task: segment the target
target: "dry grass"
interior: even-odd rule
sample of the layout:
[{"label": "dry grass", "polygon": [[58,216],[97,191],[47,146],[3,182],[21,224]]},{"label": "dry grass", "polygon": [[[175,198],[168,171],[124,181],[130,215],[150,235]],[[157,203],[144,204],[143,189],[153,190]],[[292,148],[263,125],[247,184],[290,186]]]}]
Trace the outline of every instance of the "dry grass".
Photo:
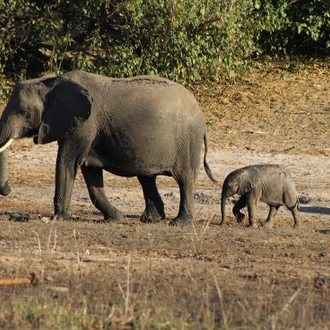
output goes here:
[{"label": "dry grass", "polygon": [[[233,147],[242,149],[246,148],[260,152],[287,152],[291,154],[309,154],[330,156],[330,148],[328,120],[330,111],[329,92],[329,63],[313,62],[302,64],[299,70],[293,70],[291,64],[281,62],[252,73],[245,77],[243,84],[215,84],[206,88],[202,86],[195,86],[194,91],[204,110],[208,123],[211,143],[216,148],[227,148]],[[321,139],[323,144],[319,145]]]},{"label": "dry grass", "polygon": [[207,227],[202,223],[189,228],[174,228],[170,230],[164,224],[142,225],[136,220],[120,224],[98,224],[87,222],[54,222],[47,224],[34,220],[24,223],[3,221],[1,239],[2,252],[0,273],[1,277],[17,277],[34,272],[39,282],[36,286],[11,286],[1,287],[0,323],[4,329],[41,328],[88,328],[189,329],[232,329],[236,328],[253,329],[325,329],[330,320],[330,248],[328,234],[308,229],[301,232],[286,228],[269,232],[238,227],[231,222],[225,227],[219,227],[217,222],[210,222]]}]

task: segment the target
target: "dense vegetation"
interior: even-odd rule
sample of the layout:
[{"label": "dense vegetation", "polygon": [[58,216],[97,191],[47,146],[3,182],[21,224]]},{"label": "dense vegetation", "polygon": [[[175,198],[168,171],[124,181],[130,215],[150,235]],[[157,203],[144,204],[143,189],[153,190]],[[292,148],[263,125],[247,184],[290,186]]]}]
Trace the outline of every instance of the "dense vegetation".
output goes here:
[{"label": "dense vegetation", "polygon": [[0,5],[0,72],[17,79],[30,78],[45,72],[59,73],[74,69],[79,69],[114,76],[125,76],[141,74],[157,74],[177,80],[194,81],[206,78],[216,78],[220,75],[233,78],[244,70],[252,60],[263,55],[277,56],[302,54],[310,56],[329,55],[330,43],[330,2],[322,0],[240,0],[202,0],[193,2],[189,0],[80,0],[53,0],[49,1],[33,0],[1,0]]}]

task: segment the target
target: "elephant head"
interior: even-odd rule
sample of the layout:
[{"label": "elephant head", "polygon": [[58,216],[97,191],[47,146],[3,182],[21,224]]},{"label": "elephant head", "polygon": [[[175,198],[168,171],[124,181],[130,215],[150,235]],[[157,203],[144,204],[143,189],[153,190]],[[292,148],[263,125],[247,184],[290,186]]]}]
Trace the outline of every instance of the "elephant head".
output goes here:
[{"label": "elephant head", "polygon": [[247,193],[256,186],[258,178],[253,172],[255,171],[253,167],[248,166],[244,168],[238,169],[232,172],[228,175],[224,181],[222,189],[221,204],[221,211],[222,219],[221,223],[223,223],[225,218],[225,206],[227,198],[237,194],[241,196]]},{"label": "elephant head", "polygon": [[3,154],[13,140],[26,137],[33,137],[35,143],[43,144],[62,139],[67,132],[89,117],[92,102],[92,98],[85,87],[65,77],[47,76],[40,79],[35,79],[17,83],[15,86],[7,105],[4,110],[0,122],[0,193],[6,192],[1,187],[2,181],[5,181],[8,163],[7,157],[7,153]]}]

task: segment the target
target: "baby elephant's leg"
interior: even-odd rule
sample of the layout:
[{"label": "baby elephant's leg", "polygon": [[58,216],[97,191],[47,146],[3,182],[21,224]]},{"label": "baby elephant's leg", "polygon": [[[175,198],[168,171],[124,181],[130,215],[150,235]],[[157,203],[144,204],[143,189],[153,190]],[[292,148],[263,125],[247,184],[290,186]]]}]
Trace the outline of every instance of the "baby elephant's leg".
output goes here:
[{"label": "baby elephant's leg", "polygon": [[299,210],[299,205],[300,207],[299,200],[296,196],[296,193],[294,192],[289,191],[284,197],[284,203],[286,206],[290,211],[291,212],[294,219],[294,227],[296,227],[296,228],[301,226],[301,216]]},{"label": "baby elephant's leg", "polygon": [[271,206],[270,204],[269,209],[269,213],[267,218],[263,226],[266,228],[273,228],[274,224],[274,217],[276,214],[280,206]]},{"label": "baby elephant's leg", "polygon": [[249,218],[249,227],[256,228],[257,228],[257,225],[255,221],[256,217],[257,206],[258,198],[256,198],[255,194],[249,194],[247,197],[247,202],[246,200],[248,210]]},{"label": "baby elephant's leg", "polygon": [[293,216],[294,220],[294,227],[297,228],[301,226],[301,218],[300,213],[298,209],[299,205],[298,201],[295,206],[291,209],[290,210]]},{"label": "baby elephant's leg", "polygon": [[242,195],[240,199],[237,202],[233,208],[233,214],[234,214],[236,218],[239,223],[244,219],[245,215],[239,211],[242,209],[245,207],[246,207],[246,196],[244,195]]}]

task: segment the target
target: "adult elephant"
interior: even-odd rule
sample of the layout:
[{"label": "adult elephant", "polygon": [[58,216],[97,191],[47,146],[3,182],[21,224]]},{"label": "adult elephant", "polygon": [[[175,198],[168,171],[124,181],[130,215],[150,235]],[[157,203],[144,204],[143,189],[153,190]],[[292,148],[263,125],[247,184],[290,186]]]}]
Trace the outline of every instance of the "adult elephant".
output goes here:
[{"label": "adult elephant", "polygon": [[21,82],[16,85],[0,120],[0,152],[6,148],[12,140],[25,137],[34,137],[34,142],[40,144],[58,141],[54,206],[55,217],[67,218],[74,182],[79,166],[82,172],[93,204],[103,213],[105,220],[120,220],[124,214],[108,202],[105,195],[103,181],[103,169],[117,175],[128,177],[137,176],[143,190],[145,201],[145,210],[141,217],[142,222],[156,222],[165,217],[164,205],[156,186],[156,175],[173,176],[179,185],[180,193],[180,205],[178,215],[169,224],[190,224],[194,213],[194,184],[200,167],[201,149],[204,140],[204,167],[210,179],[215,181],[206,161],[207,145],[206,124],[201,110],[192,94],[182,86],[163,78],[151,76],[141,76],[123,79],[116,79],[79,71],[73,71],[57,77],[49,77]]}]

